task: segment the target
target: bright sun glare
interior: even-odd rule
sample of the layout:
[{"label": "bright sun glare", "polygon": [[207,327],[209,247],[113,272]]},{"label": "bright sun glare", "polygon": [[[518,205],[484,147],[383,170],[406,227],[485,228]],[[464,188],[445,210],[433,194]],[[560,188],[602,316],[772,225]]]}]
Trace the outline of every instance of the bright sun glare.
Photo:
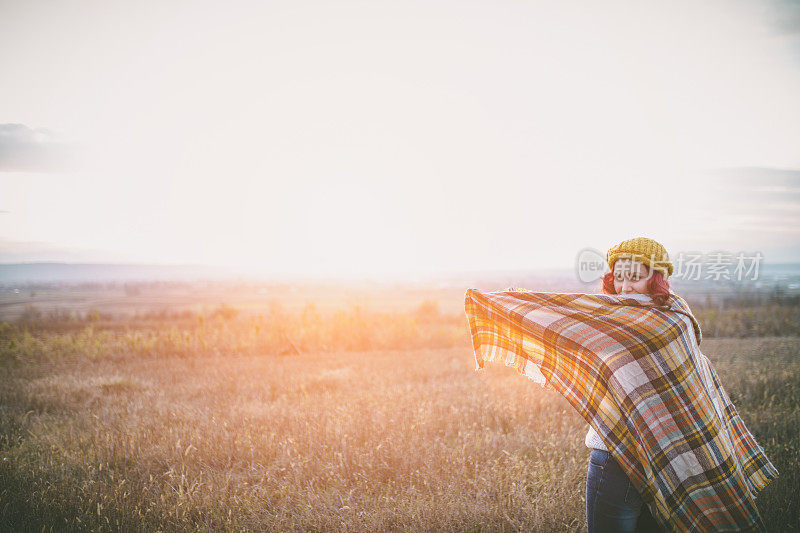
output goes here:
[{"label": "bright sun glare", "polygon": [[[464,4],[441,1],[422,4],[271,3],[163,5],[151,14],[112,4],[78,8],[30,6],[7,18],[3,49],[19,51],[2,62],[7,75],[22,82],[7,88],[0,111],[33,126],[45,125],[83,142],[87,167],[68,176],[7,174],[0,178],[7,213],[0,218],[0,236],[13,242],[50,243],[64,249],[104,251],[106,259],[248,265],[270,271],[323,272],[378,272],[435,268],[507,268],[569,265],[578,249],[631,236],[631,218],[609,215],[609,205],[670,206],[643,210],[634,233],[648,233],[675,247],[706,244],[690,230],[703,225],[714,203],[701,183],[703,170],[718,167],[799,165],[800,76],[785,41],[770,34],[770,20],[754,7],[711,3],[662,6],[621,4],[590,6]],[[47,98],[26,81],[47,79]]]}]

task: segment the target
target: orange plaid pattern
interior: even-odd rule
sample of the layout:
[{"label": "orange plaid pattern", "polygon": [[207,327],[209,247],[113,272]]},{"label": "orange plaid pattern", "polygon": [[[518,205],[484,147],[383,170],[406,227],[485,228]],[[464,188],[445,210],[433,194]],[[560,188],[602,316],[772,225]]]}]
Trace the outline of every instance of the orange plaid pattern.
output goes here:
[{"label": "orange plaid pattern", "polygon": [[685,301],[673,293],[664,306],[657,306],[648,295],[616,295],[519,291],[483,292],[470,288],[466,293],[465,304],[478,370],[488,361],[504,362],[545,387],[558,391],[595,430],[650,507],[651,513],[667,531],[764,531],[764,525],[755,504],[755,495],[779,474],[744,423],[728,397],[709,359],[700,351],[701,329]]}]

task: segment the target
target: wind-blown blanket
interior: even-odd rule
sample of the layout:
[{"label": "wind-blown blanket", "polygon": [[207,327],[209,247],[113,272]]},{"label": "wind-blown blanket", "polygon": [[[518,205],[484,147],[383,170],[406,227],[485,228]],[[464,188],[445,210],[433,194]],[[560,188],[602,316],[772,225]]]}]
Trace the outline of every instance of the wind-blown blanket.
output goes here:
[{"label": "wind-blown blanket", "polygon": [[488,361],[501,361],[549,389],[558,391],[595,430],[643,498],[662,527],[668,531],[764,531],[764,525],[755,504],[755,495],[779,474],[743,422],[729,398],[708,358],[700,351],[701,328],[684,300],[672,292],[664,306],[658,306],[650,296],[536,292],[516,290],[486,292],[470,289],[466,291],[465,304],[478,370]]}]

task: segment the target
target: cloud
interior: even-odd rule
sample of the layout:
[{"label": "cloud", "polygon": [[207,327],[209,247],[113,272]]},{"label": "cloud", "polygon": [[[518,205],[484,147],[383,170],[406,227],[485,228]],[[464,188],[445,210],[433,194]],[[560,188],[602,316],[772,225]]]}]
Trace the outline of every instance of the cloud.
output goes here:
[{"label": "cloud", "polygon": [[770,5],[771,9],[771,22],[776,31],[782,34],[800,37],[800,1],[794,0],[777,0]]},{"label": "cloud", "polygon": [[79,166],[78,150],[76,145],[59,141],[51,131],[44,129],[32,129],[22,124],[0,124],[0,172],[67,172],[77,170]]},{"label": "cloud", "polygon": [[800,188],[800,169],[790,169],[759,167],[733,167],[729,168],[720,168],[707,171],[714,183],[731,187],[740,190],[747,191],[773,189],[775,193],[781,188],[790,191]]},{"label": "cloud", "polygon": [[756,167],[721,168],[709,172],[709,203],[713,202],[715,209],[719,216],[731,226],[738,225],[740,230],[751,231],[779,232],[787,238],[797,239],[800,235],[800,170]]}]

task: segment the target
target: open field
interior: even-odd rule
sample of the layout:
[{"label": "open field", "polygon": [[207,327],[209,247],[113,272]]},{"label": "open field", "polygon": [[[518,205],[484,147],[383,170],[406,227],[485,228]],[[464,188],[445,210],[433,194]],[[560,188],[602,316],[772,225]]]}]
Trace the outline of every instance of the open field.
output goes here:
[{"label": "open field", "polygon": [[188,312],[198,314],[207,313],[223,303],[246,314],[267,313],[276,303],[288,311],[299,311],[311,302],[319,311],[334,311],[345,308],[358,307],[371,310],[408,311],[424,300],[437,301],[443,313],[450,314],[463,313],[464,287],[415,287],[408,284],[347,284],[343,283],[313,284],[239,284],[235,282],[206,284],[200,283],[166,283],[153,282],[132,284],[84,284],[0,290],[0,321],[16,321],[34,310],[44,315],[56,313],[61,316],[82,315],[94,312],[100,315],[129,316],[138,314]]},{"label": "open field", "polygon": [[[585,531],[584,491],[588,456],[583,440],[587,427],[563,398],[497,365],[476,374],[463,316],[442,315],[435,304],[422,304],[405,313],[375,317],[352,310],[309,318],[303,330],[303,314],[277,312],[258,318],[223,306],[206,315],[143,316],[121,322],[96,316],[78,320],[46,321],[0,326],[0,530],[84,529],[89,530],[336,530]],[[759,495],[758,505],[770,531],[800,531],[800,336],[704,339],[702,348],[714,363],[735,405],[781,474]],[[294,351],[281,332],[287,333],[301,349]]]}]

